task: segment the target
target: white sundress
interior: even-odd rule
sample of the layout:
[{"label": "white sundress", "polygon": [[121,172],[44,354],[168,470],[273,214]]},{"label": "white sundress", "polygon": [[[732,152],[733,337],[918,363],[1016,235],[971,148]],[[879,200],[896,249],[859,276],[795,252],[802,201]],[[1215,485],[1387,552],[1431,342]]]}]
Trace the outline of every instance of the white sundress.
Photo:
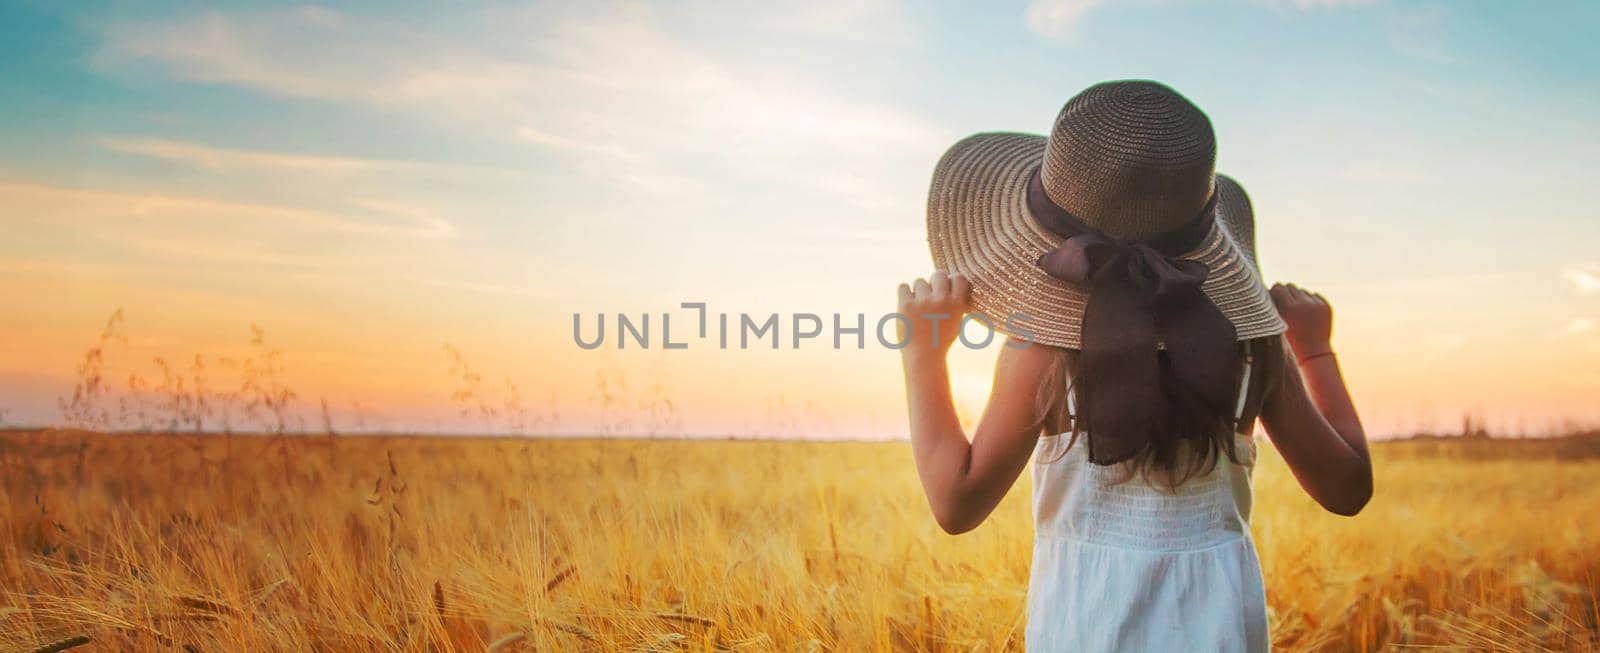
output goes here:
[{"label": "white sundress", "polygon": [[1026,645],[1028,651],[1256,652],[1269,650],[1265,595],[1259,559],[1249,530],[1255,443],[1251,435],[1236,435],[1237,465],[1224,456],[1210,473],[1190,479],[1174,492],[1158,488],[1136,476],[1121,483],[1122,469],[1089,463],[1083,439],[1069,448],[1070,434],[1042,437],[1036,446],[1033,473],[1033,505],[1036,531],[1029,588]]}]

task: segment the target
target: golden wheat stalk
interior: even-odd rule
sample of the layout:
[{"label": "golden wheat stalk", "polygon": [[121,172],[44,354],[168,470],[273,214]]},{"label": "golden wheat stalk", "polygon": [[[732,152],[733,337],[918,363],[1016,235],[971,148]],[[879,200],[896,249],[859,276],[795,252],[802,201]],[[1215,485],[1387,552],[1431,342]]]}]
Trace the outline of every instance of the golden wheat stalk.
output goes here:
[{"label": "golden wheat stalk", "polygon": [[526,638],[526,633],[519,630],[504,635],[490,643],[486,648],[487,653],[491,653],[510,646]]},{"label": "golden wheat stalk", "polygon": [[665,612],[659,612],[654,615],[664,620],[685,622],[705,626],[715,626],[717,622],[713,619],[695,615]]},{"label": "golden wheat stalk", "polygon": [[53,642],[44,644],[30,650],[26,653],[56,653],[87,644],[92,640],[89,636],[80,634]]},{"label": "golden wheat stalk", "polygon": [[549,593],[565,581],[576,571],[575,567],[569,565],[546,583],[545,589],[545,593]]}]

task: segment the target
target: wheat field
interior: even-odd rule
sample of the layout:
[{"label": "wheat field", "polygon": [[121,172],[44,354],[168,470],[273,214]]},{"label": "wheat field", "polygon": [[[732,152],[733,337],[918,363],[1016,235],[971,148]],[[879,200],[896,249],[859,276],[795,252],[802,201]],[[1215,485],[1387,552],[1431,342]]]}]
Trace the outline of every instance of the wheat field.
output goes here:
[{"label": "wheat field", "polygon": [[[1030,538],[1026,475],[992,519],[970,535],[941,533],[926,510],[905,443],[124,435],[48,431],[0,433],[0,651],[104,650],[275,651],[525,651],[598,650],[723,651],[1021,650]],[[1284,650],[1378,650],[1412,647],[1470,650],[1596,650],[1600,584],[1599,467],[1592,440],[1577,443],[1411,442],[1376,446],[1377,494],[1365,512],[1351,520],[1319,511],[1266,445],[1257,470],[1255,531],[1265,570],[1274,644]]]}]

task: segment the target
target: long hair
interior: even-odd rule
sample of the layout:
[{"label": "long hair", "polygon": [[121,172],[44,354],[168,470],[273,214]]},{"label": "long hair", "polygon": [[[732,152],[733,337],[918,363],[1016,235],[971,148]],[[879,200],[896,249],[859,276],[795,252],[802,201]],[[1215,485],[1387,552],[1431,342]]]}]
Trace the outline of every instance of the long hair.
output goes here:
[{"label": "long hair", "polygon": [[[1124,472],[1123,481],[1139,476],[1153,485],[1173,489],[1192,478],[1209,473],[1222,458],[1239,463],[1233,438],[1236,428],[1251,425],[1235,424],[1234,413],[1221,414],[1202,401],[1174,375],[1165,351],[1158,355],[1160,368],[1159,381],[1167,410],[1158,417],[1159,429],[1150,443],[1130,459],[1118,464]],[[1083,390],[1096,380],[1081,377],[1080,354],[1078,350],[1051,347],[1055,356],[1039,386],[1035,402],[1041,428],[1050,434],[1070,434],[1069,449],[1082,434],[1083,415],[1073,415],[1072,406],[1084,407]],[[1244,399],[1242,418],[1253,422],[1265,400],[1281,383],[1284,370],[1284,349],[1280,335],[1247,340],[1240,344],[1253,366],[1262,366],[1258,382],[1252,382]]]}]

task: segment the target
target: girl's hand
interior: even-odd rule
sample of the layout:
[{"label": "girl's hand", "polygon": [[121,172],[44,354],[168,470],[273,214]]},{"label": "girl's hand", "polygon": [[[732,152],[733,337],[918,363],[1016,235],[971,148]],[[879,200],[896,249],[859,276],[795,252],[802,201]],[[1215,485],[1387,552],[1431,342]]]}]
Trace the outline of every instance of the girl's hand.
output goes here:
[{"label": "girl's hand", "polygon": [[[948,275],[943,271],[937,271],[927,279],[917,279],[910,285],[903,283],[898,287],[898,312],[907,319],[896,320],[900,330],[899,341],[907,343],[902,353],[907,355],[916,354],[936,354],[943,357],[958,336],[962,318],[969,309],[970,282],[959,274]],[[904,331],[909,327],[910,333]]]},{"label": "girl's hand", "polygon": [[1292,283],[1287,284],[1277,283],[1270,290],[1270,295],[1288,329],[1285,335],[1298,358],[1302,358],[1331,351],[1332,309],[1326,299],[1319,294],[1302,289]]}]

